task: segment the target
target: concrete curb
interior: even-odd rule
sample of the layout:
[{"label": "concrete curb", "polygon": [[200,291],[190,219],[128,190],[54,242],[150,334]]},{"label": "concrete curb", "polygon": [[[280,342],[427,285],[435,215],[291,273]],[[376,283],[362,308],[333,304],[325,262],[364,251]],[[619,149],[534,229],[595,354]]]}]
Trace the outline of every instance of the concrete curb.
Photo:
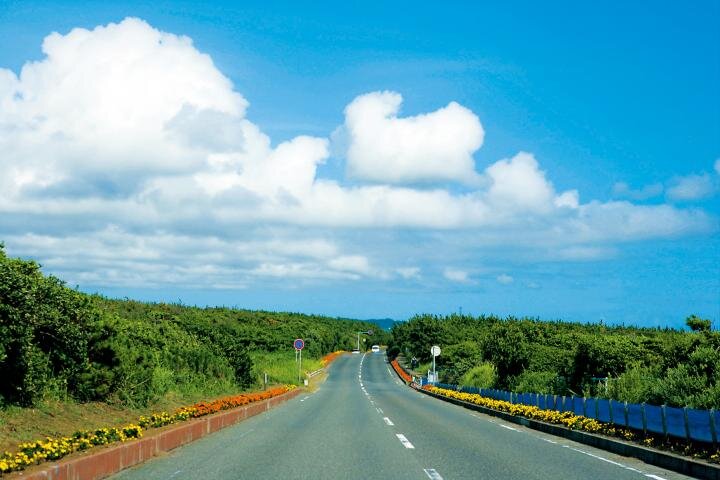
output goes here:
[{"label": "concrete curb", "polygon": [[504,412],[494,410],[474,404],[436,394],[420,388],[412,387],[416,390],[429,396],[517,424],[540,431],[565,438],[624,456],[637,458],[649,464],[698,478],[710,480],[720,480],[720,467],[691,459],[674,454],[607,437],[597,435],[535,420],[512,415]]},{"label": "concrete curb", "polygon": [[297,388],[278,396],[240,407],[192,420],[137,440],[130,441],[94,452],[91,450],[85,455],[39,466],[37,470],[29,472],[20,472],[9,475],[5,478],[16,480],[100,480],[120,471],[148,460],[158,455],[204,437],[219,430],[269,410],[300,394],[301,389]]}]

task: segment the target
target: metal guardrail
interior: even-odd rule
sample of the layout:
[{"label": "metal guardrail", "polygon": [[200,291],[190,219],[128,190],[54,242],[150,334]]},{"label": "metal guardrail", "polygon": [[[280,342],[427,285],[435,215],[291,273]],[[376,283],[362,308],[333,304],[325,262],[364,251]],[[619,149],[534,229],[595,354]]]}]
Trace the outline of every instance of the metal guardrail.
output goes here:
[{"label": "metal guardrail", "polygon": [[567,411],[603,422],[647,432],[689,440],[717,444],[720,424],[720,413],[714,409],[706,410],[693,409],[688,407],[682,408],[630,403],[609,399],[537,394],[533,393],[517,393],[493,389],[484,389],[439,383],[435,383],[436,387],[477,394],[486,397],[507,402],[532,406],[542,409],[563,412]]},{"label": "metal guardrail", "polygon": [[312,378],[317,375],[323,372],[325,368],[321,368],[312,372],[306,373],[306,375],[308,378]]}]

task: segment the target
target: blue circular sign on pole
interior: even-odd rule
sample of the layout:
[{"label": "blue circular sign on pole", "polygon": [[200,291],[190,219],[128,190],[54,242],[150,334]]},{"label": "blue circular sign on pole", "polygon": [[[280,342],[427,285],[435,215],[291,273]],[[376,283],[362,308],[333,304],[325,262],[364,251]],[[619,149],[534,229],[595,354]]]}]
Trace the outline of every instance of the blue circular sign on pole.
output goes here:
[{"label": "blue circular sign on pole", "polygon": [[303,340],[298,338],[294,342],[294,344],[293,344],[296,350],[302,350],[304,347],[304,342]]}]

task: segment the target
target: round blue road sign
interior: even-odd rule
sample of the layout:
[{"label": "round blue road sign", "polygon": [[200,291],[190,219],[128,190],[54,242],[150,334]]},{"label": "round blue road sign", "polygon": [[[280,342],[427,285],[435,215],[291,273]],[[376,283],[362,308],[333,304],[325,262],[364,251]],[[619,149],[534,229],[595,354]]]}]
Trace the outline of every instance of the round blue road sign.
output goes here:
[{"label": "round blue road sign", "polygon": [[303,340],[298,338],[294,342],[294,344],[293,344],[296,350],[302,350],[304,347],[304,342]]}]

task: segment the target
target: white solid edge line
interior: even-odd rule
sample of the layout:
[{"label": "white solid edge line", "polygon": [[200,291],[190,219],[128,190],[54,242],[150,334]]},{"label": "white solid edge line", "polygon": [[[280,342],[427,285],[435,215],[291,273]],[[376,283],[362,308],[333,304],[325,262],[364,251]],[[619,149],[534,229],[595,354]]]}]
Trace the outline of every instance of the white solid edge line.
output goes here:
[{"label": "white solid edge line", "polygon": [[497,424],[500,426],[506,429],[514,431],[518,431],[517,429],[506,425],[501,424]]},{"label": "white solid edge line", "polygon": [[665,478],[652,474],[645,474],[646,477],[651,478],[658,480],[666,480]]},{"label": "white solid edge line", "polygon": [[610,460],[606,458],[591,453],[577,448],[571,447],[567,445],[564,445],[565,448],[568,448],[572,450],[606,462],[623,468],[627,468],[624,464]]},{"label": "white solid edge line", "polygon": [[396,436],[405,448],[409,449],[413,449],[415,448],[411,442],[402,434],[396,434]]}]

